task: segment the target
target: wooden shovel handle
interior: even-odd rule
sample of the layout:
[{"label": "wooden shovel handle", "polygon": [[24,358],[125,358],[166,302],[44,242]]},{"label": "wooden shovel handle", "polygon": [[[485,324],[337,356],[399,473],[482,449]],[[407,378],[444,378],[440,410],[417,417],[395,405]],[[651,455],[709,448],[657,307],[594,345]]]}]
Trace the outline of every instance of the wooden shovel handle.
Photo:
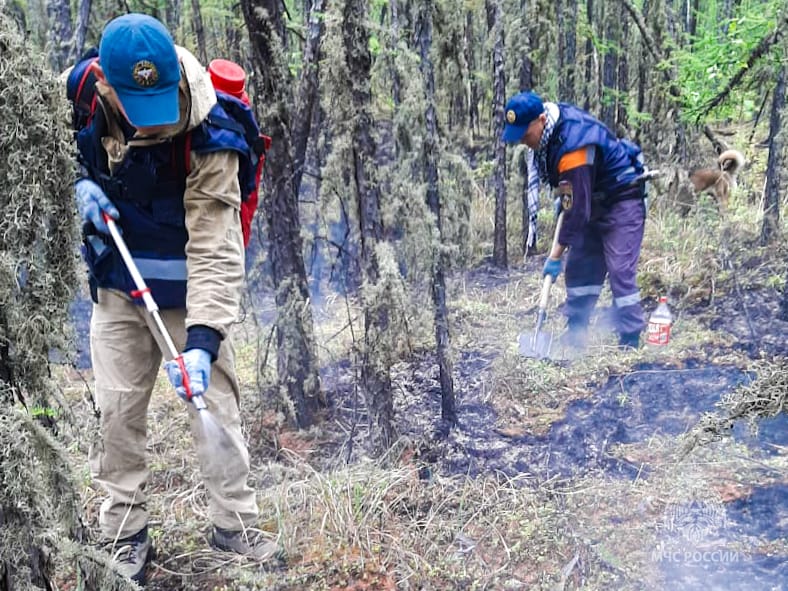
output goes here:
[{"label": "wooden shovel handle", "polygon": [[[539,306],[539,310],[546,310],[549,302],[550,289],[554,282],[551,275],[547,275],[544,277]],[[564,215],[564,211],[560,211],[556,224],[552,245],[550,252],[558,245],[558,238],[562,224]]]}]

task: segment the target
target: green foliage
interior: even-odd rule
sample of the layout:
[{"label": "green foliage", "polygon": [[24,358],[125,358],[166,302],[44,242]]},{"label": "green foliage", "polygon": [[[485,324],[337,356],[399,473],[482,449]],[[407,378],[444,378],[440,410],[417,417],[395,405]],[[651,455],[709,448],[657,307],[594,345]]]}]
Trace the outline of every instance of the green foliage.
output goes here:
[{"label": "green foliage", "polygon": [[[696,36],[689,45],[676,50],[673,57],[678,65],[678,84],[682,91],[685,119],[694,121],[705,107],[725,86],[733,75],[746,65],[748,57],[761,40],[774,30],[781,2],[771,1],[764,4],[758,3],[741,5],[739,13],[728,23],[727,32],[722,29],[720,24],[708,19],[702,19]],[[734,89],[728,100],[717,108],[714,114],[719,119],[742,118],[748,119],[753,117],[763,95],[763,89],[760,85],[744,84]],[[756,79],[765,71],[769,72],[774,63],[758,63],[749,76]],[[766,79],[773,79],[772,75],[766,74]]]}]

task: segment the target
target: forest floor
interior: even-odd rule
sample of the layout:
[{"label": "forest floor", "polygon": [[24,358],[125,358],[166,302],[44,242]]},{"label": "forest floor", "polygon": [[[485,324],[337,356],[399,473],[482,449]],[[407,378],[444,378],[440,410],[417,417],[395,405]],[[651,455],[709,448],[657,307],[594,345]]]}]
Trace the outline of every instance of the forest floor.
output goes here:
[{"label": "forest floor", "polygon": [[[349,351],[360,326],[348,321],[348,302],[335,296],[314,304],[323,383],[329,402],[323,425],[308,432],[290,431],[272,401],[272,375],[258,375],[273,312],[272,302],[259,303],[236,333],[238,365],[244,389],[243,408],[252,461],[252,485],[258,490],[262,528],[277,538],[288,554],[284,563],[262,565],[209,549],[206,499],[191,445],[186,411],[160,374],[150,413],[149,436],[151,530],[157,549],[147,588],[155,590],[367,590],[420,589],[559,590],[581,589],[788,590],[788,424],[784,392],[768,384],[787,384],[788,323],[777,319],[787,248],[758,246],[751,206],[745,204],[725,223],[707,206],[682,219],[664,210],[649,218],[639,277],[647,314],[660,294],[668,294],[675,318],[670,345],[619,352],[605,322],[610,293],[601,298],[587,355],[570,361],[533,360],[518,356],[517,334],[532,329],[540,284],[541,256],[503,271],[484,265],[451,277],[449,294],[459,426],[447,432],[440,418],[440,391],[435,358],[427,346],[413,346],[410,357],[393,367],[396,423],[401,439],[384,460],[369,459],[367,423]],[[770,393],[775,416],[759,422],[757,432],[740,420],[729,430],[702,430],[753,389]],[[76,473],[81,476],[86,523],[95,535],[102,493],[90,479],[85,455],[90,435],[75,430],[70,451]],[[66,371],[71,386],[64,391],[76,414],[89,415],[90,369]],[[559,306],[553,306],[548,329],[561,332]],[[554,289],[553,302],[564,301],[562,277]],[[61,588],[68,589],[70,576],[65,572]],[[428,325],[413,333],[432,334]]]}]

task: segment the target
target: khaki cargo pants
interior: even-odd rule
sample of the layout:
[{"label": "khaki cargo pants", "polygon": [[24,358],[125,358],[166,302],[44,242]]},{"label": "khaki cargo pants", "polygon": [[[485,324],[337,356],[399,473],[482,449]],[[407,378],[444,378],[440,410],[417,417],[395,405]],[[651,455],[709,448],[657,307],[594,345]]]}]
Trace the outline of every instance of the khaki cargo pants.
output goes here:
[{"label": "khaki cargo pants", "polygon": [[[149,521],[144,489],[149,473],[146,461],[146,434],[147,412],[152,390],[162,363],[161,351],[153,335],[158,335],[153,321],[143,306],[135,305],[119,294],[106,290],[98,290],[99,303],[93,306],[90,335],[97,404],[101,411],[101,440],[91,447],[89,459],[92,477],[109,493],[100,510],[100,525],[103,536],[108,539],[125,538],[139,532]],[[194,444],[193,455],[198,459],[208,498],[209,516],[214,525],[234,531],[256,524],[258,512],[254,491],[247,483],[249,472],[249,454],[241,431],[239,409],[239,388],[234,369],[234,352],[229,339],[222,342],[218,359],[212,364],[211,381],[205,397],[209,412],[225,430],[221,437],[207,433],[193,405],[183,406],[183,412],[188,412]],[[179,352],[185,343],[185,310],[161,310],[161,316]],[[166,394],[176,396],[173,388]]]}]

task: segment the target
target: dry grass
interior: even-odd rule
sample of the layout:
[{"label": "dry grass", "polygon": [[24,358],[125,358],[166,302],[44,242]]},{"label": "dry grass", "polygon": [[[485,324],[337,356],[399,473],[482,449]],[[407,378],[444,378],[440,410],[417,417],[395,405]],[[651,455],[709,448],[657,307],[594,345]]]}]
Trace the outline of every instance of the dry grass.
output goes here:
[{"label": "dry grass", "polygon": [[[205,495],[194,459],[184,410],[161,376],[153,398],[149,435],[151,532],[160,551],[152,575],[151,589],[281,590],[540,589],[660,589],[666,572],[652,555],[664,537],[666,509],[696,489],[711,491],[724,500],[743,498],[752,487],[784,482],[785,453],[757,459],[747,447],[723,437],[686,451],[683,438],[660,436],[612,448],[608,453],[645,468],[635,480],[615,478],[595,469],[576,479],[549,479],[525,472],[515,479],[492,473],[482,477],[448,476],[424,462],[419,452],[430,443],[429,424],[420,440],[402,439],[384,463],[365,460],[362,452],[348,465],[342,444],[349,428],[339,418],[307,433],[290,431],[270,394],[274,388],[275,353],[269,340],[272,303],[249,310],[236,335],[238,368],[245,391],[243,405],[263,528],[276,535],[288,554],[287,568],[255,564],[209,551],[206,536],[208,525]],[[680,365],[689,360],[752,369],[759,377],[741,395],[757,406],[728,401],[726,420],[749,414],[757,407],[767,414],[784,411],[785,374],[778,371],[779,359],[754,364],[746,354],[731,347],[731,333],[711,329],[706,315],[711,303],[737,293],[730,262],[736,267],[739,289],[781,287],[783,246],[769,252],[754,246],[760,226],[755,205],[738,198],[724,221],[709,203],[681,219],[665,200],[656,200],[649,214],[639,279],[644,300],[649,307],[660,294],[670,294],[676,321],[670,346],[624,353],[612,347],[613,337],[599,330],[587,357],[565,364],[522,359],[516,353],[517,333],[531,329],[540,283],[538,260],[502,273],[489,269],[456,275],[448,285],[458,400],[494,406],[498,417],[490,429],[512,436],[544,434],[574,400],[588,398],[612,376],[625,375],[637,364]],[[315,306],[316,330],[326,386],[338,392],[354,382],[353,350],[363,327],[357,302],[330,295]],[[70,458],[83,483],[82,496],[86,525],[95,530],[101,495],[89,478],[85,458],[90,424],[74,433]],[[402,352],[431,350],[431,314],[423,294],[415,297]],[[83,377],[68,373],[63,396],[78,417],[89,415],[84,382],[90,383],[89,371]],[[417,399],[422,394],[407,377],[412,373],[406,360],[394,380],[399,389]],[[477,236],[488,235],[490,203],[473,206]],[[549,326],[558,335],[563,324],[554,304]],[[562,280],[552,295],[556,305],[565,299]],[[484,361],[478,366],[463,357],[464,353]],[[607,290],[599,305],[610,305]],[[758,264],[743,265],[751,255]]]}]

